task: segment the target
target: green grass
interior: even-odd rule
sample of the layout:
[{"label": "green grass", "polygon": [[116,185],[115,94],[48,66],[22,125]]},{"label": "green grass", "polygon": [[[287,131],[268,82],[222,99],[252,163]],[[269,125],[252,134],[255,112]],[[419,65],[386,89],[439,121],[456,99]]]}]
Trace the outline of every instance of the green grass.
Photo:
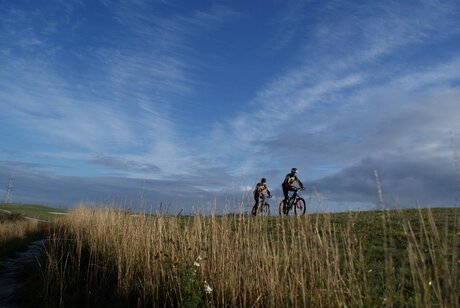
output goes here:
[{"label": "green grass", "polygon": [[25,216],[42,220],[49,221],[53,221],[63,216],[58,214],[52,214],[49,212],[66,213],[68,210],[58,208],[54,208],[46,206],[41,205],[27,204],[18,204],[4,203],[0,203],[0,210],[5,210],[13,212],[22,214]]}]

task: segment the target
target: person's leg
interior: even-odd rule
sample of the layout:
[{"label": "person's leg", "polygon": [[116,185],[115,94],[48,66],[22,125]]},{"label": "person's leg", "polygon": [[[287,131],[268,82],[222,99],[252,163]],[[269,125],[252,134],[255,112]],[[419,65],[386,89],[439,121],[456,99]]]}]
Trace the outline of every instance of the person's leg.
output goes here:
[{"label": "person's leg", "polygon": [[288,194],[288,190],[289,192],[288,188],[283,186],[282,188],[283,190],[284,200],[283,200],[285,205],[286,205],[289,197]]},{"label": "person's leg", "polygon": [[260,208],[258,208],[258,211],[262,212],[263,208],[263,207],[265,204],[266,197],[265,194],[262,194],[261,196],[262,200],[261,200],[262,202],[260,204]]},{"label": "person's leg", "polygon": [[293,186],[292,185],[289,189],[289,191],[293,191],[293,193],[291,197],[291,198],[295,198],[297,194],[297,189],[298,191],[297,187]]},{"label": "person's leg", "polygon": [[289,192],[288,187],[282,186],[284,198],[283,203],[283,210],[282,208],[283,214],[286,214],[286,210],[288,205],[288,197],[289,199],[288,190]]},{"label": "person's leg", "polygon": [[252,215],[256,215],[257,206],[259,201],[259,196],[258,194],[254,194],[254,197],[255,203],[252,210]]}]

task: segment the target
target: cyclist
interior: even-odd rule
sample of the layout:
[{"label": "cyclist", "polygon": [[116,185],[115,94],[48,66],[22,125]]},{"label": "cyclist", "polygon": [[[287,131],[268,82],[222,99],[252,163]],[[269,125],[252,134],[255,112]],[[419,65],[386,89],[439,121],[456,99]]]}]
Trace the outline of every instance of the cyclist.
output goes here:
[{"label": "cyclist", "polygon": [[259,198],[262,198],[262,204],[265,204],[265,197],[264,193],[265,189],[269,198],[271,197],[271,194],[266,184],[266,178],[262,178],[260,182],[256,184],[255,188],[253,192],[254,196],[255,204],[253,207],[252,214],[255,215],[257,214],[258,206],[259,202]]},{"label": "cyclist", "polygon": [[294,191],[294,195],[297,191],[299,189],[295,186],[293,186],[293,185],[296,181],[299,185],[301,189],[305,189],[302,183],[298,178],[297,175],[297,168],[292,168],[290,173],[286,175],[284,180],[282,184],[282,188],[284,196],[284,205],[288,205],[287,204],[289,197],[288,195],[289,191]]}]

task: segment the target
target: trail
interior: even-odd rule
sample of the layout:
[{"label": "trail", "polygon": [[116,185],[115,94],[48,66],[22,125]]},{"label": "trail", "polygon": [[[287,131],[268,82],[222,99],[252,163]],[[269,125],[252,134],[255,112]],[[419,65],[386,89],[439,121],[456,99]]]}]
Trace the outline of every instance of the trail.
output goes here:
[{"label": "trail", "polygon": [[36,261],[38,257],[42,254],[43,248],[46,241],[44,240],[38,240],[30,244],[25,251],[15,253],[12,257],[0,262],[0,307],[16,307],[11,302],[16,293],[24,284],[23,277],[26,270],[26,266]]}]

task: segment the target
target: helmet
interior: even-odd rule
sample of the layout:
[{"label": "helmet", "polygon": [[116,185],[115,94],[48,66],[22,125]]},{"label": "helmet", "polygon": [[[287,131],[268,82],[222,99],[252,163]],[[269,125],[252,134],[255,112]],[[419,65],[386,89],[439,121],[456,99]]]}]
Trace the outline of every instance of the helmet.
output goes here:
[{"label": "helmet", "polygon": [[297,168],[292,168],[291,171],[291,173],[297,173]]},{"label": "helmet", "polygon": [[262,178],[261,181],[261,183],[266,183],[266,178]]}]

